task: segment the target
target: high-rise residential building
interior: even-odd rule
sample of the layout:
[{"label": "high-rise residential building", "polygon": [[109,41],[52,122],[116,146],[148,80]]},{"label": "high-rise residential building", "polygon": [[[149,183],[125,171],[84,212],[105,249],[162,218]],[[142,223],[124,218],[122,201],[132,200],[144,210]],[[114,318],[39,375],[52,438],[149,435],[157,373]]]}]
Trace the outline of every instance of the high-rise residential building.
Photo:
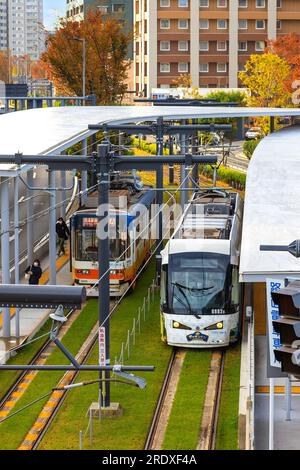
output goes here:
[{"label": "high-rise residential building", "polygon": [[[133,0],[66,0],[67,6],[67,12],[66,14],[67,18],[77,21],[83,20],[86,14],[90,10],[95,10],[97,9],[103,13],[105,17],[111,17],[117,19],[123,26],[125,31],[129,33],[133,31]],[[133,54],[133,48],[130,46],[129,54],[132,59]]]},{"label": "high-rise residential building", "polygon": [[43,0],[0,0],[0,49],[9,49],[12,56],[28,56],[34,61],[38,60],[45,47],[45,34],[43,26]]},{"label": "high-rise residential building", "polygon": [[8,46],[8,0],[0,0],[0,50],[6,50]]},{"label": "high-rise residential building", "polygon": [[150,96],[152,88],[172,87],[180,74],[190,74],[193,86],[204,88],[226,87],[235,88],[239,86],[238,71],[243,69],[250,55],[263,52],[267,41],[292,32],[300,32],[300,1],[290,0],[135,0],[134,16],[135,32],[135,88],[137,93]]}]

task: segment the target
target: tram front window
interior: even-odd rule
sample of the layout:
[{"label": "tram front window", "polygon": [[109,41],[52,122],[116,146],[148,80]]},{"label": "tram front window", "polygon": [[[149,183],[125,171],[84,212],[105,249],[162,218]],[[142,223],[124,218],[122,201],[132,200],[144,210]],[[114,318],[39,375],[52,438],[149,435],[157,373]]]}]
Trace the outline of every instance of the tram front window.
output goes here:
[{"label": "tram front window", "polygon": [[[88,261],[97,262],[98,258],[98,240],[97,235],[95,229],[83,229],[77,231],[76,236],[76,261]],[[120,238],[121,237],[115,238],[110,240],[110,257],[111,261],[118,259],[121,261],[125,259],[125,253],[127,246],[127,236]],[[129,249],[126,253],[127,258],[130,254]]]},{"label": "tram front window", "polygon": [[229,256],[211,253],[183,253],[170,256],[168,282],[168,291],[169,309],[170,313],[181,315],[210,315],[214,314],[216,309],[223,310],[225,314],[230,299],[229,286],[230,260]]}]

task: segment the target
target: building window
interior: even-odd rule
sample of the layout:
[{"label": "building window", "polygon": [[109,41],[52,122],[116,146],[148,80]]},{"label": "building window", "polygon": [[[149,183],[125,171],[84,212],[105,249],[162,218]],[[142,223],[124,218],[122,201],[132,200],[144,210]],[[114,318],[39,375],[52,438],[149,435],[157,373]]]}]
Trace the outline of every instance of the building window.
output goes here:
[{"label": "building window", "polygon": [[168,19],[161,19],[160,22],[160,28],[163,29],[170,29],[170,20]]},{"label": "building window", "polygon": [[239,41],[238,46],[238,50],[241,51],[247,51],[247,41]]},{"label": "building window", "polygon": [[227,6],[227,0],[218,0],[217,3],[217,7],[222,8],[226,8]]},{"label": "building window", "polygon": [[170,41],[161,41],[160,44],[160,51],[170,51]]},{"label": "building window", "polygon": [[248,25],[247,19],[239,19],[238,22],[238,29],[241,30],[247,29]]},{"label": "building window", "polygon": [[170,7],[170,0],[160,0],[160,7]]},{"label": "building window", "polygon": [[277,0],[277,8],[282,8],[282,0]]},{"label": "building window", "polygon": [[178,64],[178,72],[183,73],[187,73],[189,70],[188,63],[184,62],[182,62]]},{"label": "building window", "polygon": [[220,51],[227,51],[227,42],[225,41],[218,41],[217,44],[217,50]]},{"label": "building window", "polygon": [[209,0],[199,0],[199,6],[201,7],[205,7],[205,8],[209,7]]},{"label": "building window", "polygon": [[258,52],[263,52],[265,49],[265,42],[263,41],[256,41],[255,44],[255,50]]},{"label": "building window", "polygon": [[188,6],[188,0],[178,0],[178,7],[183,8],[187,8]]},{"label": "building window", "polygon": [[208,73],[209,71],[209,64],[207,63],[200,63],[199,69],[201,73]]},{"label": "building window", "polygon": [[222,73],[227,72],[227,63],[217,63],[217,71],[218,73]]},{"label": "building window", "polygon": [[217,20],[217,29],[227,29],[227,20],[222,19],[218,19],[220,20]]},{"label": "building window", "polygon": [[178,41],[178,51],[188,51],[188,41]]},{"label": "building window", "polygon": [[181,29],[188,29],[188,20],[184,19],[179,19],[178,22],[178,28]]},{"label": "building window", "polygon": [[209,49],[209,42],[207,41],[200,41],[199,46],[200,51],[208,51]]},{"label": "building window", "polygon": [[282,21],[281,20],[277,20],[277,30],[281,30],[282,28]]},{"label": "building window", "polygon": [[246,8],[248,7],[248,3],[247,0],[239,0],[238,4],[239,8]]},{"label": "building window", "polygon": [[265,0],[256,0],[256,8],[265,8],[266,4],[265,6]]},{"label": "building window", "polygon": [[170,73],[170,63],[160,63],[160,72],[163,73]]},{"label": "building window", "polygon": [[265,20],[256,20],[256,29],[265,29]]},{"label": "building window", "polygon": [[200,19],[199,26],[200,29],[209,29],[209,20],[207,19]]}]

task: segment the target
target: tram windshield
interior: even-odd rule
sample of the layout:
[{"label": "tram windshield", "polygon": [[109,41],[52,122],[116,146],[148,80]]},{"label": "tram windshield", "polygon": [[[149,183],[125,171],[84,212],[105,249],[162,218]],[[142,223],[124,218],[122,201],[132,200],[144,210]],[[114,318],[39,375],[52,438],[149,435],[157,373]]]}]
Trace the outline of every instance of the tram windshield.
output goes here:
[{"label": "tram windshield", "polygon": [[170,255],[168,279],[168,305],[170,313],[184,315],[209,315],[226,313],[230,304],[230,292],[229,288],[230,282],[230,257],[225,255],[210,253],[192,253],[184,254]]},{"label": "tram windshield", "polygon": [[[75,259],[78,261],[86,261],[97,262],[98,258],[98,239],[96,230],[97,224],[97,217],[91,218],[82,218],[77,221],[75,233]],[[130,257],[129,238],[127,229],[121,229],[119,224],[116,225],[116,219],[114,219],[115,223],[110,228],[110,260],[114,262],[117,258],[120,261]]]}]

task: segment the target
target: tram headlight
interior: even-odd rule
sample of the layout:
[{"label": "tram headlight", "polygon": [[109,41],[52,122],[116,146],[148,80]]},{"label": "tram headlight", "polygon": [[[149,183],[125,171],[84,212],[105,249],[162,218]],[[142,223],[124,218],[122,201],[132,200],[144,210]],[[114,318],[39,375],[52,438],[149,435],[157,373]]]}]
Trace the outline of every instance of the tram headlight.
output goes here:
[{"label": "tram headlight", "polygon": [[189,330],[191,330],[191,328],[176,321],[173,321],[172,325],[174,329]]},{"label": "tram headlight", "polygon": [[205,328],[206,331],[217,330],[221,330],[225,327],[224,326],[223,320],[222,322],[219,322]]}]

